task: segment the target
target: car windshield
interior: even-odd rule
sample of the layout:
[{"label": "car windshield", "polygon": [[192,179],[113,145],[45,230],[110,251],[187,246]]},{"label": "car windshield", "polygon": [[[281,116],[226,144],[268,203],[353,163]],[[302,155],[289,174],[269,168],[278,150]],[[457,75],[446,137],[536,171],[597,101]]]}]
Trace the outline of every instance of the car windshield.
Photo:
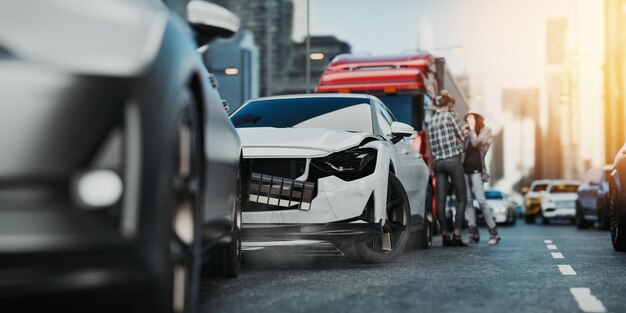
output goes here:
[{"label": "car windshield", "polygon": [[504,198],[501,192],[497,191],[491,191],[487,190],[489,191],[485,191],[485,195],[486,199],[500,200],[504,199]]},{"label": "car windshield", "polygon": [[231,116],[231,120],[236,128],[256,127],[295,128],[320,128],[372,133],[371,107],[367,98],[331,97],[306,97],[297,98],[288,98],[264,99],[249,102]]},{"label": "car windshield", "polygon": [[546,190],[547,188],[547,184],[539,184],[535,186],[532,191],[535,192],[541,192]]},{"label": "car windshield", "polygon": [[571,184],[558,184],[556,185],[552,185],[550,189],[550,193],[573,193],[577,192],[578,186],[579,185]]}]

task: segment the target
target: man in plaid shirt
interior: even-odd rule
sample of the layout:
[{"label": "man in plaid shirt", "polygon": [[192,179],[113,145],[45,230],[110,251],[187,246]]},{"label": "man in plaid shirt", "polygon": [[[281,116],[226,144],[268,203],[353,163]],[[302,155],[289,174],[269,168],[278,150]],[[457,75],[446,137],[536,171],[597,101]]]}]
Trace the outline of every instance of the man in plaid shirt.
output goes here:
[{"label": "man in plaid shirt", "polygon": [[[443,246],[468,247],[461,239],[461,230],[465,217],[465,212],[467,197],[466,184],[462,162],[462,143],[465,137],[451,108],[455,101],[454,97],[449,95],[447,91],[441,90],[441,95],[437,103],[438,107],[428,127],[429,134],[431,139],[432,152],[434,160],[434,169],[437,187],[437,213],[438,219],[442,228]],[[450,239],[446,226],[446,199],[448,187],[448,178],[450,178],[456,193],[456,208],[454,236]]]}]

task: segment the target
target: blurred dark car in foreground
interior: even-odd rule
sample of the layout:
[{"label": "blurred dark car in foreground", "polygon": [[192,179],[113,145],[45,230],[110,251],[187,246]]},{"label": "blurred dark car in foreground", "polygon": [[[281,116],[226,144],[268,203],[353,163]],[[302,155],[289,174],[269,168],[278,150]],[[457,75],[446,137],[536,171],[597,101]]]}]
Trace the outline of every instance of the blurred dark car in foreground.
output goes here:
[{"label": "blurred dark car in foreground", "polygon": [[607,199],[609,187],[608,180],[612,169],[612,165],[605,165],[604,167],[592,168],[587,171],[584,179],[578,190],[578,197],[576,205],[576,224],[579,229],[583,229],[593,225],[597,221],[599,229],[608,230],[610,226],[607,211]]},{"label": "blurred dark car in foreground", "polygon": [[612,170],[609,179],[608,216],[609,214],[611,238],[614,249],[618,251],[626,252],[626,174],[626,143],[620,150],[615,157]]},{"label": "blurred dark car in foreground", "polygon": [[[0,306],[8,311],[89,312],[191,312],[197,306],[202,265],[207,273],[236,276],[238,265],[240,203],[238,177],[240,142],[196,49],[197,45],[190,27],[159,1],[103,1],[4,1],[0,10],[0,167]],[[233,15],[236,30],[239,20]]]}]

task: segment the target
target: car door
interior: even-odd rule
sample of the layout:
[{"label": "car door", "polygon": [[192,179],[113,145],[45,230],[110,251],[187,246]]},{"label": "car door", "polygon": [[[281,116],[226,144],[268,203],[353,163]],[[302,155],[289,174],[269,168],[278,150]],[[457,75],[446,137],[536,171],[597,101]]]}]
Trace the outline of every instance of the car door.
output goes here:
[{"label": "car door", "polygon": [[420,184],[420,177],[424,176],[422,172],[427,172],[427,169],[419,153],[411,148],[408,138],[403,138],[395,144],[391,141],[393,137],[391,133],[391,123],[396,119],[382,104],[375,102],[375,118],[379,127],[381,134],[385,137],[390,148],[392,150],[396,175],[402,183],[411,203],[412,214],[422,214],[423,201],[420,201],[420,196],[425,189],[423,183]]}]

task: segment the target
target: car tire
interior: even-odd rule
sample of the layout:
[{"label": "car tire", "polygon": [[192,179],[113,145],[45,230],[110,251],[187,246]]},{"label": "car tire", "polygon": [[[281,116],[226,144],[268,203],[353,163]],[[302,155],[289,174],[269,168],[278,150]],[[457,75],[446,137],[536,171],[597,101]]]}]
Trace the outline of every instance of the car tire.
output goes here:
[{"label": "car tire", "polygon": [[[402,184],[399,180],[393,173],[389,173],[386,206],[387,218],[380,237],[373,240],[369,240],[358,242],[355,246],[355,251],[359,259],[367,263],[385,263],[393,260],[403,253],[409,240],[410,234],[409,228],[410,222],[410,210],[408,198]],[[385,250],[383,242],[387,240],[390,244],[390,250]]]},{"label": "car tire", "polygon": [[608,214],[607,202],[606,198],[603,198],[598,201],[597,211],[598,215],[598,228],[601,230],[610,230],[610,222]]},{"label": "car tire", "polygon": [[178,96],[178,112],[175,123],[175,133],[170,136],[172,143],[173,156],[167,160],[173,160],[172,165],[159,169],[168,173],[172,194],[169,198],[167,204],[171,211],[170,225],[171,229],[167,246],[170,253],[170,280],[172,288],[168,294],[173,312],[197,312],[200,299],[200,284],[202,257],[201,229],[202,225],[202,211],[203,159],[200,136],[200,123],[195,99],[188,88],[184,88]]},{"label": "car tire", "polygon": [[575,223],[578,229],[586,229],[590,226],[589,222],[585,220],[582,208],[578,202],[576,204],[576,208]]},{"label": "car tire", "polygon": [[534,224],[536,220],[536,216],[534,215],[526,215],[525,218],[525,222],[528,224]]},{"label": "car tire", "polygon": [[548,219],[544,217],[542,217],[542,224],[545,225],[549,225],[551,221]]},{"label": "car tire", "polygon": [[429,249],[432,245],[432,241],[433,237],[432,228],[433,223],[427,217],[424,221],[423,229],[415,232],[415,240],[417,249]]},{"label": "car tire", "polygon": [[228,277],[233,278],[239,276],[241,267],[242,252],[241,251],[241,235],[242,215],[243,207],[247,206],[249,182],[247,172],[240,169],[238,181],[238,196],[235,204],[233,229],[231,234],[232,238],[231,242],[226,246],[217,248],[210,256],[203,269],[203,276],[212,277]]},{"label": "car tire", "polygon": [[615,250],[617,251],[626,252],[626,216],[624,213],[624,208],[623,197],[621,193],[618,189],[614,181],[611,181],[610,185],[608,210],[611,228],[610,229],[612,244]]}]

